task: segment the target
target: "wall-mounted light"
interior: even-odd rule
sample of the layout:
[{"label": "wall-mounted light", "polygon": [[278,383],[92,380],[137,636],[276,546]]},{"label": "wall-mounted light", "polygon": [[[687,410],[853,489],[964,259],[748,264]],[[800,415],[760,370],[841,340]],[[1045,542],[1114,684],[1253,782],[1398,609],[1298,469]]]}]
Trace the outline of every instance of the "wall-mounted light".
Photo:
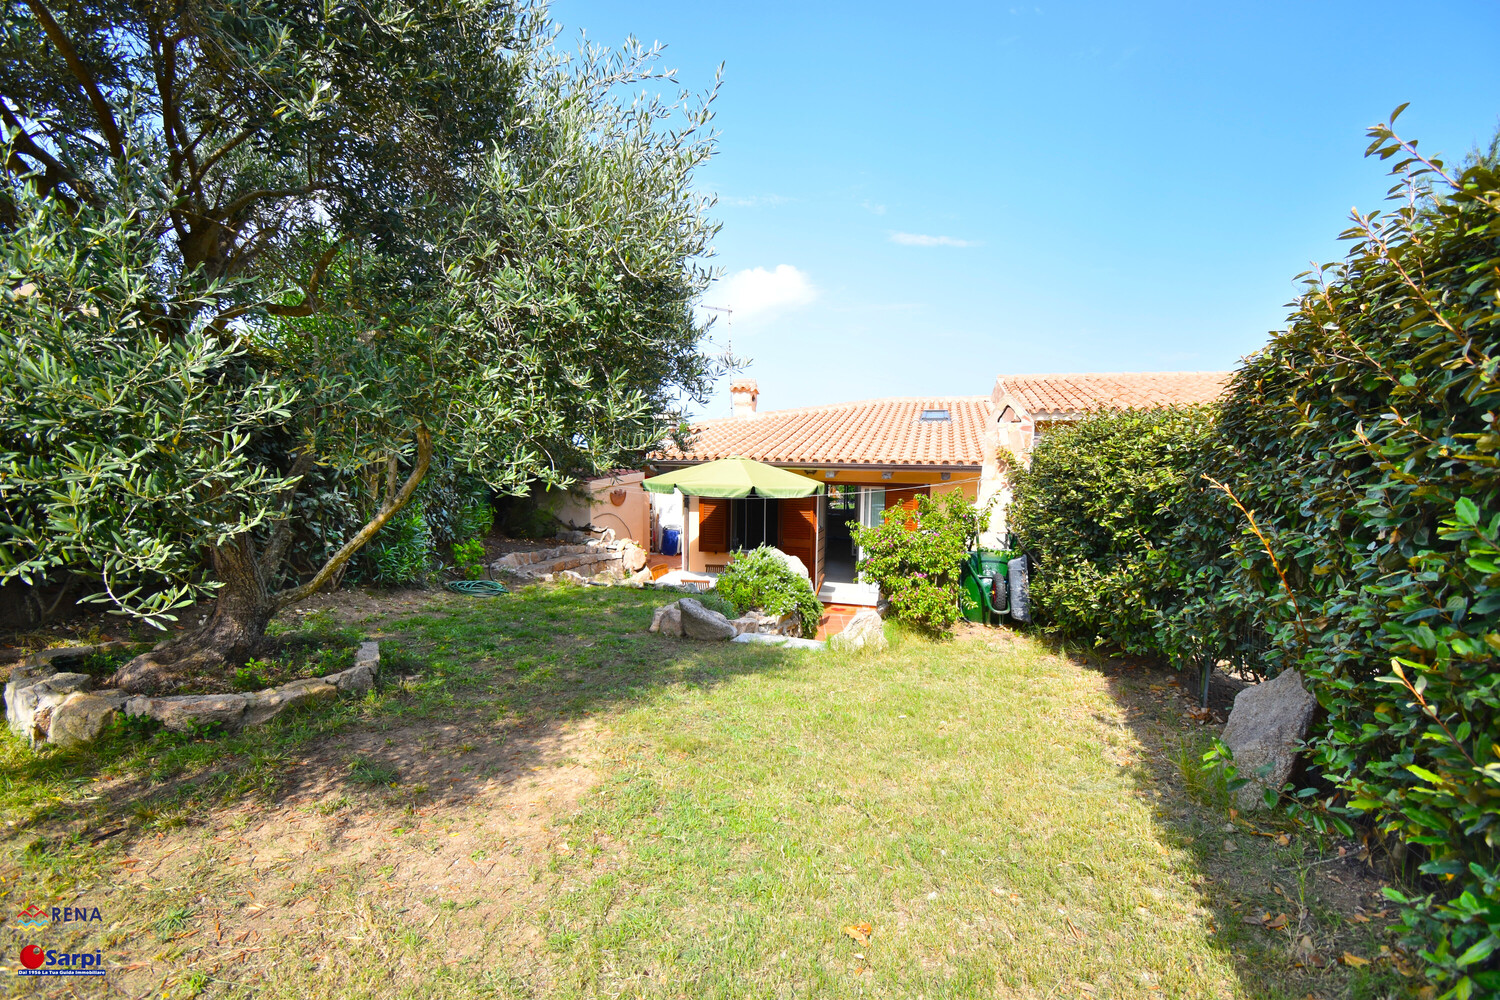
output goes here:
[{"label": "wall-mounted light", "polygon": [[946,482],[951,480],[951,472],[942,472],[941,475],[941,481]]},{"label": "wall-mounted light", "polygon": [[833,470],[828,470],[824,472],[825,479],[831,480],[836,478],[837,472]]},{"label": "wall-mounted light", "polygon": [[892,479],[893,473],[888,471],[882,473],[882,480],[888,480]]}]

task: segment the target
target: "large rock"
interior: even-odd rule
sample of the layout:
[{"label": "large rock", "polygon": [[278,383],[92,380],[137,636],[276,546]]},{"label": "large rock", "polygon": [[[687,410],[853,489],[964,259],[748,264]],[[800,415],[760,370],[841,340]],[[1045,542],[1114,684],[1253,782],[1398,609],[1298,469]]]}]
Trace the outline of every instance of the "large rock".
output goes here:
[{"label": "large rock", "polygon": [[780,620],[777,616],[769,615],[757,610],[751,610],[740,617],[729,622],[735,627],[737,634],[770,634],[777,633]]},{"label": "large rock", "polygon": [[1250,811],[1264,806],[1263,791],[1268,788],[1279,792],[1294,766],[1298,744],[1305,736],[1317,705],[1315,697],[1304,688],[1300,674],[1294,670],[1285,670],[1270,680],[1243,690],[1236,696],[1230,717],[1221,738],[1230,750],[1239,776],[1250,780],[1237,791],[1240,810]]},{"label": "large rock", "polygon": [[771,634],[746,633],[737,636],[729,641],[736,643],[778,646],[784,648],[813,649],[825,649],[825,641]]},{"label": "large rock", "polygon": [[218,724],[228,729],[238,728],[245,719],[246,710],[253,695],[235,694],[192,695],[155,697],[137,696],[127,699],[124,710],[128,716],[147,716],[160,722],[167,728],[182,732],[191,732],[198,726]]},{"label": "large rock", "polygon": [[656,609],[650,629],[651,632],[658,632],[664,635],[679,636],[683,635],[682,616],[678,603],[663,606]]},{"label": "large rock", "polygon": [[127,698],[125,694],[78,691],[71,694],[53,709],[47,736],[48,741],[62,747],[78,746],[96,739],[120,714]]},{"label": "large rock", "polygon": [[778,548],[768,547],[768,551],[785,564],[795,573],[799,575],[811,585],[811,577],[806,566],[799,557],[789,555]]},{"label": "large rock", "polygon": [[879,613],[873,608],[867,608],[857,613],[843,631],[829,639],[830,648],[845,651],[866,650],[879,651],[888,648],[888,641],[885,634],[883,621]]},{"label": "large rock", "polygon": [[85,674],[73,673],[60,673],[50,666],[23,666],[14,669],[5,689],[7,722],[11,731],[35,743],[47,740],[53,711],[74,692],[85,690],[92,685],[92,678]]},{"label": "large rock", "polygon": [[645,567],[648,560],[648,554],[644,548],[632,540],[627,539],[621,545],[619,552],[619,558],[623,572],[628,575],[641,571]]},{"label": "large rock", "polygon": [[684,636],[695,639],[710,641],[721,641],[731,639],[739,634],[736,628],[724,615],[706,608],[698,601],[692,598],[683,598],[677,603],[681,613],[682,632]]},{"label": "large rock", "polygon": [[380,662],[379,643],[374,641],[362,642],[356,652],[353,666],[345,671],[324,678],[342,692],[362,692],[370,690],[374,685]]},{"label": "large rock", "polygon": [[339,687],[329,678],[308,678],[247,695],[244,711],[239,721],[240,725],[259,725],[293,707],[314,702],[332,700],[337,697]]},{"label": "large rock", "polygon": [[5,687],[4,693],[8,726],[16,735],[26,736],[30,735],[36,700],[31,698],[23,710],[21,694],[35,685],[58,674],[55,669],[47,666],[34,666],[28,661],[13,668]]}]

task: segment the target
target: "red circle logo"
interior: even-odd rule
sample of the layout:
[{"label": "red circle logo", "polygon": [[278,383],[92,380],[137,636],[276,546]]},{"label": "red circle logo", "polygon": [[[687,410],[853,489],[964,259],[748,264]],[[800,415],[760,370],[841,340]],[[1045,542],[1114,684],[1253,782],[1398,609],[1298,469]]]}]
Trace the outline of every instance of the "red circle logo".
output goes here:
[{"label": "red circle logo", "polygon": [[20,952],[20,960],[27,969],[36,969],[42,965],[45,959],[45,952],[38,945],[29,945]]}]

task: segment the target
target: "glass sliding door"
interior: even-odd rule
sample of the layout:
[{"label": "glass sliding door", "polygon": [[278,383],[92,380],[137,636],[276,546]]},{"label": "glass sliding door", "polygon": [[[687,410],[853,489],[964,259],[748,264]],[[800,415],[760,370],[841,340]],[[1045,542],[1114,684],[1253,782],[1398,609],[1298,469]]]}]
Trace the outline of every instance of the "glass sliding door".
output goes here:
[{"label": "glass sliding door", "polygon": [[[876,527],[882,522],[885,506],[885,488],[866,486],[860,488],[859,501],[859,523],[864,527]],[[856,547],[855,556],[857,560],[862,557],[862,552]]]}]

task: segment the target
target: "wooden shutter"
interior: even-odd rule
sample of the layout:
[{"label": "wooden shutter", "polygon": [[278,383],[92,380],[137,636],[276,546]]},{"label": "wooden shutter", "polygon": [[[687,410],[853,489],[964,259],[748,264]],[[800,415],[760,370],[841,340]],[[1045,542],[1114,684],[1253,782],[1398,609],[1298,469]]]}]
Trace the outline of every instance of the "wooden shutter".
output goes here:
[{"label": "wooden shutter", "polygon": [[[914,515],[917,509],[917,497],[922,496],[930,496],[930,486],[923,485],[918,487],[903,486],[899,487],[885,487],[885,509],[889,511],[893,507],[899,506]],[[916,520],[908,520],[906,526],[908,530],[916,530]]]},{"label": "wooden shutter", "polygon": [[815,547],[816,561],[816,566],[809,567],[815,592],[820,592],[823,586],[824,568],[826,564],[827,514],[827,501],[825,495],[819,495],[814,498],[816,505],[816,514],[815,518],[817,543]]},{"label": "wooden shutter", "polygon": [[783,499],[778,500],[780,549],[789,555],[795,556],[802,561],[812,579],[816,580],[818,569],[816,558],[817,528],[817,496],[801,498]]},{"label": "wooden shutter", "polygon": [[729,527],[730,501],[726,499],[698,498],[698,548],[700,552],[723,553],[729,551]]}]

